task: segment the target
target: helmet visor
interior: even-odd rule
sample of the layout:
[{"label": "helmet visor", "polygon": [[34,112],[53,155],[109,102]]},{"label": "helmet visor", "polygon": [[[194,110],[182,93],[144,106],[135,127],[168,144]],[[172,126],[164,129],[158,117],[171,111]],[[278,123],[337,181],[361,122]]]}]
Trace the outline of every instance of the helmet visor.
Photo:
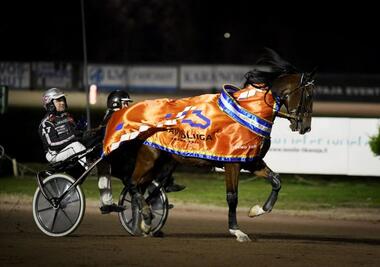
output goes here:
[{"label": "helmet visor", "polygon": [[133,100],[129,98],[121,98],[120,100],[124,102],[133,102]]}]

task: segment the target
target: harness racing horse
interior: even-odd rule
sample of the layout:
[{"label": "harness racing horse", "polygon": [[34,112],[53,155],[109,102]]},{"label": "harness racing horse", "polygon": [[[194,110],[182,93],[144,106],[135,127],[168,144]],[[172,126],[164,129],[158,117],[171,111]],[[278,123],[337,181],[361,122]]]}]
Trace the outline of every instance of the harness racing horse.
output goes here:
[{"label": "harness racing horse", "polygon": [[253,70],[245,75],[246,80],[243,90],[227,84],[223,88],[222,93],[179,100],[149,100],[136,104],[126,110],[115,113],[108,123],[104,145],[104,150],[106,154],[118,148],[121,143],[134,139],[146,140],[137,152],[135,167],[131,179],[132,187],[131,191],[133,208],[138,211],[135,216],[142,215],[140,228],[145,234],[149,234],[152,217],[152,211],[142,195],[147,186],[154,178],[170,176],[178,164],[189,164],[197,166],[213,166],[224,167],[225,173],[226,195],[228,206],[228,222],[229,232],[241,242],[250,241],[249,237],[238,227],[236,212],[238,201],[238,191],[239,173],[243,168],[254,175],[265,178],[271,183],[272,191],[263,206],[256,205],[250,209],[249,216],[253,217],[271,212],[277,200],[281,185],[280,175],[269,168],[263,160],[270,146],[270,132],[274,119],[278,116],[290,120],[290,130],[304,134],[311,130],[314,73],[302,73],[289,63],[281,58],[273,50],[269,50],[267,55],[262,61],[272,66],[272,71],[268,72]]}]

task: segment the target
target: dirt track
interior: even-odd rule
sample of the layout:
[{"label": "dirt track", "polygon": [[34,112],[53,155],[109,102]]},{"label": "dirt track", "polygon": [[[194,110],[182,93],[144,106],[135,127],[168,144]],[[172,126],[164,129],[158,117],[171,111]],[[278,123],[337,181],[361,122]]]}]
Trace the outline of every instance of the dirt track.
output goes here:
[{"label": "dirt track", "polygon": [[226,210],[209,208],[195,209],[194,207],[178,206],[171,210],[164,230],[165,234],[164,238],[143,237],[130,237],[120,226],[117,215],[100,215],[93,204],[88,207],[83,221],[75,233],[69,237],[57,238],[47,237],[38,230],[34,223],[30,204],[0,203],[0,266],[37,266],[163,266],[297,266],[380,266],[380,221],[370,221],[335,220],[304,216],[293,216],[281,214],[275,212],[255,219],[250,219],[243,213],[239,213],[240,227],[255,241],[247,243],[239,243],[227,232],[226,221]]}]

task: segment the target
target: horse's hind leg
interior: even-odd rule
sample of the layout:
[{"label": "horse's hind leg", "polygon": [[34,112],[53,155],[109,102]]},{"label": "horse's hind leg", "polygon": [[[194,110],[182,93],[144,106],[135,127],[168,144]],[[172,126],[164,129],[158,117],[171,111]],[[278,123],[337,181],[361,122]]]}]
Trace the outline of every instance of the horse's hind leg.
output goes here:
[{"label": "horse's hind leg", "polygon": [[224,165],[225,169],[225,174],[227,201],[229,209],[228,216],[228,221],[229,231],[231,234],[236,236],[239,242],[243,242],[250,241],[250,238],[244,233],[240,230],[237,223],[236,210],[238,202],[238,183],[240,168],[240,163],[228,163]]},{"label": "horse's hind leg", "polygon": [[253,206],[250,210],[249,212],[249,216],[252,217],[258,216],[267,213],[271,212],[277,200],[279,191],[280,191],[281,187],[281,183],[280,176],[279,174],[274,172],[266,165],[264,161],[261,160],[261,161],[258,166],[260,167],[255,170],[252,170],[253,173],[258,176],[264,177],[271,183],[272,189],[272,190],[268,198],[262,208],[258,205]]},{"label": "horse's hind leg", "polygon": [[160,150],[144,145],[142,145],[139,150],[137,156],[134,170],[132,174],[132,184],[136,185],[141,191],[141,185],[147,184],[152,181],[153,178],[152,173],[153,168],[157,159],[159,158],[160,154]]},{"label": "horse's hind leg", "polygon": [[159,150],[143,145],[139,150],[137,157],[134,171],[132,175],[132,179],[130,187],[130,192],[132,196],[133,225],[133,228],[136,233],[137,229],[138,217],[141,213],[142,219],[140,227],[142,231],[147,235],[150,231],[151,227],[152,213],[149,206],[146,202],[142,194],[142,186],[149,182],[153,179],[152,172],[154,165],[160,154]]}]

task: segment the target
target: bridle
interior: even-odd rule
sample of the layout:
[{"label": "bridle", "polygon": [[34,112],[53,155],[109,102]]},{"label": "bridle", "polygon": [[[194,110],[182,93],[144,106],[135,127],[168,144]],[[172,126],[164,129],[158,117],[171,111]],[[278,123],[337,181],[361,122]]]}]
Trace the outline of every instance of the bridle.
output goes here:
[{"label": "bridle", "polygon": [[[314,80],[309,80],[311,79],[306,78],[304,73],[303,72],[298,86],[294,89],[289,92],[278,97],[280,106],[289,98],[289,96],[293,94],[299,90],[302,90],[301,94],[301,98],[298,104],[297,108],[293,109],[289,111],[287,106],[287,113],[279,111],[277,111],[278,116],[284,118],[290,119],[298,121],[301,121],[303,117],[308,115],[312,113],[312,111],[308,109],[307,105],[307,101],[312,101],[313,93],[308,90],[309,87],[314,85]],[[266,97],[263,98],[266,99]]]}]

